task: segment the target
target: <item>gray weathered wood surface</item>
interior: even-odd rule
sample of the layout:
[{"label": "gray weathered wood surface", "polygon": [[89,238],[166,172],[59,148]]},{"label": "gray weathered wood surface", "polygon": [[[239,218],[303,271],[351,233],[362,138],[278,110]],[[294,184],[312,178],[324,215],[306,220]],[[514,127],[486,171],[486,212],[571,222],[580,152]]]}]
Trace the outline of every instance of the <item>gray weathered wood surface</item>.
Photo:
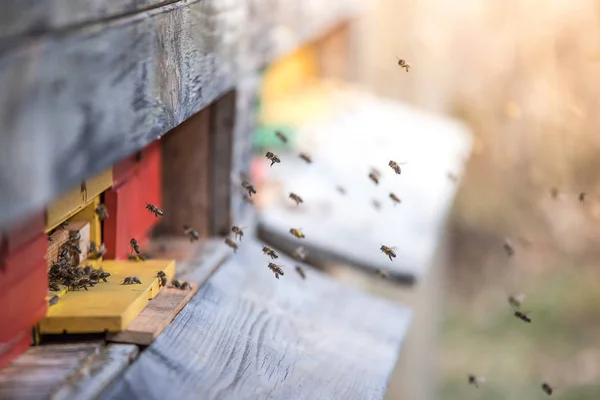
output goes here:
[{"label": "gray weathered wood surface", "polygon": [[293,271],[293,261],[284,257],[280,259],[286,273],[278,281],[267,267],[268,260],[261,252],[260,243],[247,241],[239,252],[222,266],[156,341],[134,362],[121,379],[103,393],[101,399],[161,398],[201,399],[382,399],[410,319],[410,311],[404,307],[352,290],[315,271],[310,271],[309,279],[304,281]]},{"label": "gray weathered wood surface", "polygon": [[[2,15],[0,37],[0,120],[3,128],[0,142],[0,228],[43,206],[60,193],[133,153],[185,120],[235,86],[241,76],[251,75],[260,67],[327,31],[341,21],[356,14],[367,0],[337,0],[329,2],[274,0],[190,0],[165,3],[159,0],[76,1],[72,0],[32,0],[25,2],[11,0]],[[33,32],[37,34],[32,38],[22,36]]]}]

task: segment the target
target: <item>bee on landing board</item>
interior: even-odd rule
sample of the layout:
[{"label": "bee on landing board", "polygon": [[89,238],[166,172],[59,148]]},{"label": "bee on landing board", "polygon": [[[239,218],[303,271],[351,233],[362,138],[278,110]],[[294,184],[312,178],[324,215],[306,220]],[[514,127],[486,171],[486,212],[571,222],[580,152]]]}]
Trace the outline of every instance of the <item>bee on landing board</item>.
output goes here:
[{"label": "bee on landing board", "polygon": [[292,256],[297,259],[303,261],[305,261],[306,257],[306,252],[303,246],[299,246],[293,251]]},{"label": "bee on landing board", "polygon": [[279,279],[280,274],[282,276],[284,275],[284,271],[282,270],[281,266],[278,265],[273,263],[269,263],[268,266],[268,268],[272,270],[274,274],[276,279]]},{"label": "bee on landing board", "polygon": [[548,396],[552,395],[553,391],[553,389],[547,382],[543,382],[541,386],[542,389],[544,393],[548,395]]},{"label": "bee on landing board", "polygon": [[271,152],[267,152],[265,155],[265,157],[271,161],[271,167],[276,163],[280,163],[281,161],[275,154]]},{"label": "bee on landing board", "polygon": [[198,232],[189,226],[187,225],[183,225],[183,230],[184,235],[189,236],[190,242],[193,242],[199,240],[200,236]]},{"label": "bee on landing board", "polygon": [[234,253],[236,253],[238,248],[238,246],[234,241],[229,238],[226,238],[224,242],[225,244],[234,250]]},{"label": "bee on landing board", "polygon": [[471,385],[476,386],[474,387],[479,388],[479,385],[485,382],[487,380],[483,377],[480,377],[470,374],[468,376],[468,384]]},{"label": "bee on landing board", "polygon": [[288,138],[281,132],[280,131],[276,131],[275,133],[276,137],[280,139],[283,143],[287,143],[288,142]]},{"label": "bee on landing board", "polygon": [[380,249],[383,253],[389,257],[390,261],[393,261],[393,258],[396,258],[395,247],[390,247],[383,245],[380,248]]},{"label": "bee on landing board", "polygon": [[146,206],[145,208],[151,213],[155,215],[155,217],[163,216],[165,214],[161,210],[152,204],[146,202]]},{"label": "bee on landing board", "polygon": [[299,239],[301,239],[305,238],[305,236],[300,230],[295,228],[291,228],[289,231],[290,234],[295,237]]},{"label": "bee on landing board", "polygon": [[296,266],[295,269],[296,271],[300,276],[304,281],[306,278],[306,276],[304,271],[302,267],[300,266]]},{"label": "bee on landing board", "polygon": [[277,255],[276,251],[269,247],[265,246],[262,248],[262,252],[270,257],[272,258],[270,259],[277,259],[278,257],[278,253]]},{"label": "bee on landing board", "polygon": [[166,275],[163,271],[159,271],[157,274],[157,276],[159,280],[159,288],[161,287],[165,287],[167,283],[167,279]]},{"label": "bee on landing board", "polygon": [[248,196],[250,197],[253,195],[251,194],[256,194],[257,192],[253,185],[247,181],[243,180],[245,181],[242,181],[241,186],[247,190],[248,192]]},{"label": "bee on landing board", "polygon": [[299,152],[299,157],[307,163],[312,163],[312,159],[307,153],[301,152],[300,154]]},{"label": "bee on landing board", "polygon": [[234,225],[233,227],[232,225],[231,231],[234,235],[237,240],[242,241],[243,236],[244,234],[243,229],[244,231],[245,227],[240,228],[240,227]]},{"label": "bee on landing board", "polygon": [[95,211],[98,216],[99,220],[102,221],[109,217],[108,209],[107,208],[105,204],[100,204],[96,207]]},{"label": "bee on landing board", "polygon": [[180,289],[183,290],[191,290],[192,288],[191,284],[187,281],[182,281]]},{"label": "bee on landing board", "polygon": [[379,180],[381,176],[381,172],[374,168],[372,168],[368,176],[377,186],[379,184]]},{"label": "bee on landing board", "polygon": [[291,192],[289,195],[289,198],[293,200],[296,204],[298,207],[300,203],[303,203],[303,199],[298,195],[295,193]]},{"label": "bee on landing board", "polygon": [[138,277],[134,276],[128,276],[130,277],[126,277],[121,284],[123,285],[142,284]]},{"label": "bee on landing board", "polygon": [[400,67],[405,69],[408,74],[410,68],[410,64],[407,63],[406,60],[400,59],[398,59],[398,63],[397,63]]},{"label": "bee on landing board", "polygon": [[181,289],[182,285],[182,284],[179,280],[175,279],[172,279],[171,283],[169,287],[179,289]]},{"label": "bee on landing board", "polygon": [[400,175],[401,174],[401,170],[400,165],[403,165],[407,163],[399,163],[395,161],[391,160],[390,160],[388,164],[396,174]]},{"label": "bee on landing board", "polygon": [[401,204],[401,200],[398,196],[393,193],[390,193],[389,196],[393,203],[394,203],[394,207],[397,204]]}]

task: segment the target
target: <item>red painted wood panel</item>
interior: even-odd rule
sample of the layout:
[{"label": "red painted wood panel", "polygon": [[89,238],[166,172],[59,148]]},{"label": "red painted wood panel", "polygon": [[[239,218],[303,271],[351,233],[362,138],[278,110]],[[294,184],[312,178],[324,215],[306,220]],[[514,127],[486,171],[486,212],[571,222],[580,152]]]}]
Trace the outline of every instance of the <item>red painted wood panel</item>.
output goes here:
[{"label": "red painted wood panel", "polygon": [[[113,167],[113,187],[118,187],[133,176],[137,174],[138,170],[139,160],[143,157],[143,153],[141,152],[133,155],[124,159],[117,163]],[[140,155],[142,156],[140,159]]]},{"label": "red painted wood panel", "polygon": [[162,210],[162,175],[161,152],[160,141],[155,141],[143,150],[143,157],[140,163],[138,177],[140,181],[139,188],[143,204],[142,207],[136,208],[141,226],[139,235],[147,236],[160,218],[155,216],[145,209],[146,203],[150,203]]},{"label": "red painted wood panel", "polygon": [[0,231],[0,257],[4,254],[12,252],[35,239],[44,233],[45,229],[45,214],[43,210],[27,217],[12,227],[4,235]]},{"label": "red painted wood panel", "polygon": [[31,334],[31,329],[27,329],[21,332],[20,332],[8,342],[0,342],[0,369],[4,368],[25,351],[30,345],[32,341]]}]

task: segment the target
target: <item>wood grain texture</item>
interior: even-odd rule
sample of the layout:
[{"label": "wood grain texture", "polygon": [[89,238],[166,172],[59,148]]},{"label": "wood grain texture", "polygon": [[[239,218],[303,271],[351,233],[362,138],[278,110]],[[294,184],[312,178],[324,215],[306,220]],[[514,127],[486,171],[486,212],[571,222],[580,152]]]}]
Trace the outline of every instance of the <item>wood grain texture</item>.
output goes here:
[{"label": "wood grain texture", "polygon": [[140,345],[150,345],[158,336],[171,322],[175,317],[190,300],[193,295],[198,291],[198,284],[192,283],[192,290],[184,290],[173,288],[164,288],[128,326],[124,331],[117,333],[107,333],[107,340],[112,342],[125,343],[130,343]]},{"label": "wood grain texture", "polygon": [[410,318],[410,313],[407,309],[350,289],[315,271],[311,271],[310,278],[305,281],[294,273],[291,260],[282,258],[286,275],[277,280],[266,266],[268,261],[261,252],[260,243],[248,241],[200,290],[174,321],[126,372],[122,378],[101,395],[100,399],[128,399],[133,398],[156,399],[170,398],[187,399],[338,399],[382,399]]},{"label": "wood grain texture", "polygon": [[0,399],[25,400],[47,399],[49,395],[59,388],[62,382],[75,373],[84,361],[95,354],[99,353],[101,346],[100,342],[90,343],[51,345],[32,347],[0,372]]},{"label": "wood grain texture", "polygon": [[82,400],[94,399],[116,378],[121,374],[138,355],[139,351],[137,346],[129,344],[111,344],[100,349],[98,353],[93,355],[80,364],[77,370],[67,380],[62,382],[61,386],[50,396],[50,400],[69,400],[73,399]]},{"label": "wood grain texture", "polygon": [[213,156],[210,151],[210,107],[201,111],[170,132],[161,139],[163,164],[162,177],[164,215],[161,219],[157,228],[157,232],[183,236],[183,225],[188,225],[197,230],[201,237],[207,237],[209,233],[211,210],[211,189],[210,185],[211,163]]}]

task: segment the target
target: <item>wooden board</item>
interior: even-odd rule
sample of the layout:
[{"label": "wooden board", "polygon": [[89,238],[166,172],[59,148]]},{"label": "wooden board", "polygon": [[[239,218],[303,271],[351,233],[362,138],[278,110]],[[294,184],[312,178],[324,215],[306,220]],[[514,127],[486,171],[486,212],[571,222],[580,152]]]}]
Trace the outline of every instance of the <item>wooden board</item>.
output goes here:
[{"label": "wooden board", "polygon": [[222,266],[150,347],[146,349],[118,381],[101,395],[101,399],[129,399],[133,398],[156,399],[172,398],[185,399],[254,399],[258,398],[281,399],[382,399],[410,319],[410,313],[408,309],[345,287],[314,270],[308,271],[308,280],[303,280],[293,272],[292,260],[282,257],[285,273],[278,281],[266,266],[268,261],[262,253],[260,243],[247,241],[237,254]]},{"label": "wooden board", "polygon": [[23,354],[0,372],[0,399],[25,400],[47,399],[52,392],[58,389],[63,381],[77,371],[82,362],[100,351],[101,346],[100,342],[88,343],[51,345],[31,347]]},{"label": "wooden board", "polygon": [[[39,324],[41,334],[81,333],[110,332],[118,332],[124,330],[129,324],[146,306],[149,300],[157,295],[159,290],[156,274],[160,270],[164,271],[169,279],[175,274],[175,262],[171,260],[149,260],[141,262],[115,261],[104,261],[100,264],[104,270],[111,273],[107,283],[101,282],[87,291],[83,290],[70,291],[53,306],[48,309],[47,316]],[[143,284],[121,285],[124,277],[136,275]]]},{"label": "wooden board", "polygon": [[175,317],[198,291],[198,284],[192,283],[192,290],[184,290],[173,288],[164,288],[146,307],[128,326],[124,331],[117,333],[107,333],[107,340],[112,342],[125,343],[131,343],[141,345],[150,345],[158,336],[171,322]]},{"label": "wooden board", "polygon": [[90,235],[89,239],[99,245],[102,243],[102,234],[101,223],[95,209],[99,206],[100,202],[100,197],[96,196],[80,211],[68,220],[70,222],[80,221],[84,221],[89,222],[90,226]]}]

